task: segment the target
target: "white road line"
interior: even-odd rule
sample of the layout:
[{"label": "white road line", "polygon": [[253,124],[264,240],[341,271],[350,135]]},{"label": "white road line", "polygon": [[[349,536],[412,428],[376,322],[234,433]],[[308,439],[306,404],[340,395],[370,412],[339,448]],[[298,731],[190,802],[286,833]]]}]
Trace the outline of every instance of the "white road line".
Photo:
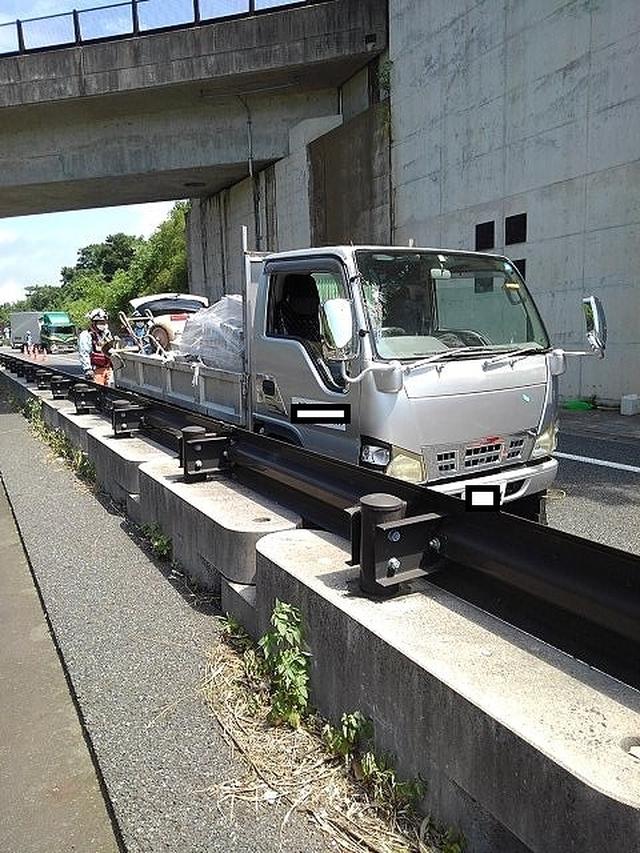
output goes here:
[{"label": "white road line", "polygon": [[554,452],[554,456],[568,460],[580,462],[597,466],[610,468],[637,473],[640,473],[640,467],[628,465],[620,463],[597,459],[559,452]]}]

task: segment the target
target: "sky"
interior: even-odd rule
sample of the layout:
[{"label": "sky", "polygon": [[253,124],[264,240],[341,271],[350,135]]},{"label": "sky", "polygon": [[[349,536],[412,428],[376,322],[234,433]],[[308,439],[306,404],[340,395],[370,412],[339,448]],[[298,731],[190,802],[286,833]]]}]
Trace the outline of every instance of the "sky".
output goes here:
[{"label": "sky", "polygon": [[63,266],[72,266],[76,262],[78,249],[90,244],[103,241],[109,234],[122,232],[136,236],[148,237],[165,218],[174,202],[157,202],[126,207],[116,207],[0,219],[0,304],[16,301],[23,298],[25,286],[40,284],[58,284],[60,280],[60,271]]}]

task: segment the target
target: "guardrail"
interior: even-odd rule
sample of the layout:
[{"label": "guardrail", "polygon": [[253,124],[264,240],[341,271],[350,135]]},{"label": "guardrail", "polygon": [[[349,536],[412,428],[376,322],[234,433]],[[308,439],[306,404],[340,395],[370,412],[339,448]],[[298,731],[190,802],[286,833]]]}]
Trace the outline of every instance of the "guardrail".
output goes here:
[{"label": "guardrail", "polygon": [[219,0],[122,0],[113,3],[44,16],[21,19],[0,24],[0,55],[14,55],[56,48],[117,39],[148,33],[188,28],[223,19],[249,16],[275,9],[307,5],[321,0]]},{"label": "guardrail", "polygon": [[525,631],[538,633],[542,623],[545,638],[561,633],[560,647],[634,686],[640,685],[640,556],[513,516],[506,512],[467,512],[464,501],[415,485],[238,427],[164,401],[128,390],[78,382],[79,377],[59,368],[39,369],[33,361],[0,352],[0,365],[26,382],[52,391],[54,397],[74,399],[77,412],[101,411],[111,416],[114,435],[125,437],[139,432],[178,452],[185,482],[227,472],[249,487],[266,492],[284,506],[292,506],[306,521],[351,540],[352,566],[359,565],[361,591],[381,599],[397,594],[402,583],[422,577],[517,625],[524,618]]}]

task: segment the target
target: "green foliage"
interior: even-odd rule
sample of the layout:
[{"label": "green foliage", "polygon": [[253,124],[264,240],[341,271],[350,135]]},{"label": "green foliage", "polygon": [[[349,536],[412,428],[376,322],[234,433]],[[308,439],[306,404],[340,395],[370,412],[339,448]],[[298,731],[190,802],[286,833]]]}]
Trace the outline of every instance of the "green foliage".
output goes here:
[{"label": "green foliage", "polygon": [[362,742],[369,740],[373,737],[373,723],[359,711],[342,715],[339,728],[327,724],[323,727],[322,738],[329,749],[334,755],[345,758],[348,763],[358,750]]},{"label": "green foliage", "polygon": [[140,245],[144,242],[142,238],[130,236],[123,233],[107,236],[103,243],[89,245],[78,250],[78,260],[75,267],[64,267],[61,272],[63,288],[72,284],[77,277],[87,273],[96,273],[106,282],[110,282],[118,270],[128,271]]},{"label": "green foliage", "polygon": [[284,722],[294,728],[299,727],[301,719],[308,710],[309,700],[309,653],[305,647],[300,611],[295,606],[276,600],[271,619],[272,629],[261,638],[258,644],[263,659],[264,671],[270,681],[272,708],[269,716],[272,723],[278,724]]},{"label": "green foliage", "polygon": [[222,636],[228,644],[238,651],[243,651],[251,648],[252,644],[252,640],[239,622],[233,615],[226,613],[221,619],[221,630]]},{"label": "green foliage", "polygon": [[389,758],[377,756],[370,751],[363,754],[360,759],[361,776],[370,791],[373,798],[378,806],[394,810],[407,809],[414,810],[426,792],[426,786],[423,780],[399,780]]},{"label": "green foliage", "polygon": [[393,62],[388,58],[379,62],[377,75],[381,96],[384,98],[388,97],[391,87],[391,77]]},{"label": "green foliage", "polygon": [[149,542],[153,553],[159,560],[170,560],[172,551],[172,540],[162,532],[161,527],[157,524],[145,525],[142,528],[142,533]]},{"label": "green foliage", "polygon": [[42,402],[38,399],[33,398],[25,403],[22,407],[22,412],[28,420],[35,435],[42,440],[49,446],[56,457],[65,461],[83,481],[89,484],[94,484],[96,480],[96,473],[94,465],[90,461],[86,453],[74,447],[66,435],[60,430],[48,428],[42,416]]}]

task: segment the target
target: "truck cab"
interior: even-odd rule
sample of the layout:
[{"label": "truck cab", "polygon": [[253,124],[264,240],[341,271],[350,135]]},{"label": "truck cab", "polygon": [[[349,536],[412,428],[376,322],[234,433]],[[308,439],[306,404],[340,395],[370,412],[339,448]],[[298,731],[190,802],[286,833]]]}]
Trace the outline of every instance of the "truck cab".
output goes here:
[{"label": "truck cab", "polygon": [[[503,256],[449,250],[367,246],[341,246],[267,256],[257,291],[250,357],[253,426],[276,437],[460,497],[468,483],[499,485],[502,503],[523,504],[542,495],[556,477],[557,461],[551,456],[556,444],[558,408],[558,378],[565,368],[565,353],[551,348],[547,331],[525,284],[513,263]],[[291,405],[296,404],[342,407],[349,413],[345,423],[294,422]],[[335,344],[336,328],[342,326],[343,340]]]},{"label": "truck cab", "polygon": [[40,340],[41,344],[48,353],[65,352],[73,352],[77,347],[77,340],[76,329],[67,313],[60,311],[43,312],[41,321]]}]

